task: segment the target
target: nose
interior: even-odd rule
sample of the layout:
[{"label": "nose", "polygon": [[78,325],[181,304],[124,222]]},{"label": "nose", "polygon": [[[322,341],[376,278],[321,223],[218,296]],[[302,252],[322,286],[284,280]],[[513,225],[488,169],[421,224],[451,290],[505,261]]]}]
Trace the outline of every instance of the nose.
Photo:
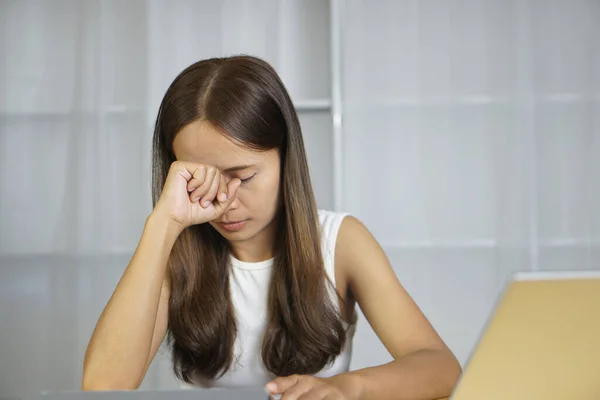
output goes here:
[{"label": "nose", "polygon": [[239,208],[239,199],[236,197],[232,202],[228,208],[228,212],[229,211],[235,210]]}]

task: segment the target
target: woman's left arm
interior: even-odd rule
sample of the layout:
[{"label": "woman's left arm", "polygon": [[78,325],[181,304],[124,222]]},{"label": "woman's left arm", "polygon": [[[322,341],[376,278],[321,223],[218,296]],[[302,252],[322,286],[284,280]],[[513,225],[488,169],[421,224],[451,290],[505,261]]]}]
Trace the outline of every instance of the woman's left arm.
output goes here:
[{"label": "woman's left arm", "polygon": [[[371,326],[394,360],[384,365],[362,369],[324,379],[300,376],[279,378],[274,381],[278,388],[277,392],[284,393],[283,399],[319,400],[326,398],[350,400],[377,399],[437,399],[449,396],[456,383],[461,372],[459,363],[399,281],[384,252],[370,232],[355,217],[346,217],[340,229],[336,247],[336,270],[341,269],[353,295]],[[301,385],[310,390],[294,391],[292,387]],[[298,392],[299,396],[286,396],[291,393]]]}]

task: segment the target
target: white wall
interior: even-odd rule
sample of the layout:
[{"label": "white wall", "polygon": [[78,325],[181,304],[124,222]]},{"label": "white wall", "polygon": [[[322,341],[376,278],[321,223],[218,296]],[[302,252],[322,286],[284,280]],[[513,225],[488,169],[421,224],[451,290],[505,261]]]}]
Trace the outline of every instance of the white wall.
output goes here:
[{"label": "white wall", "polygon": [[[346,1],[344,20],[343,66],[344,92],[344,208],[362,219],[384,246],[399,277],[463,364],[510,272],[542,269],[555,270],[600,269],[600,213],[597,208],[600,177],[600,9],[594,1]],[[363,321],[357,342],[354,367],[390,360],[387,354]]]}]

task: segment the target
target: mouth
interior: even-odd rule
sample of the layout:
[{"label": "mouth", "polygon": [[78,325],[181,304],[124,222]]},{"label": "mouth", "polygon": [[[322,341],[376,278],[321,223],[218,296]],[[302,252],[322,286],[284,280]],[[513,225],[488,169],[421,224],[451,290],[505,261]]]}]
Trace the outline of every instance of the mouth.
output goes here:
[{"label": "mouth", "polygon": [[222,222],[217,223],[219,226],[226,231],[233,232],[241,230],[245,225],[247,221],[248,220],[244,220],[242,221]]}]

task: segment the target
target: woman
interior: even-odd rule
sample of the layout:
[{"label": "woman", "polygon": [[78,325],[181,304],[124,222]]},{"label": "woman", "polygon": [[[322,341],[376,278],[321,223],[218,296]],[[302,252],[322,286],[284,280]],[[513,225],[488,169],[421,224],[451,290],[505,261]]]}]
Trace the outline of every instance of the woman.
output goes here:
[{"label": "woman", "polygon": [[[363,225],[353,217],[317,209],[309,177],[301,129],[291,100],[275,71],[267,63],[253,57],[241,56],[200,61],[185,69],[168,88],[159,110],[154,133],[153,170],[153,210],[147,219],[139,244],[95,329],[85,356],[83,390],[133,389],[138,387],[165,336],[171,348],[176,376],[191,386],[266,386],[267,390],[286,399],[433,399],[449,395],[460,373],[459,364],[397,279],[382,249]],[[348,372],[357,303],[394,360],[386,365]]]}]

